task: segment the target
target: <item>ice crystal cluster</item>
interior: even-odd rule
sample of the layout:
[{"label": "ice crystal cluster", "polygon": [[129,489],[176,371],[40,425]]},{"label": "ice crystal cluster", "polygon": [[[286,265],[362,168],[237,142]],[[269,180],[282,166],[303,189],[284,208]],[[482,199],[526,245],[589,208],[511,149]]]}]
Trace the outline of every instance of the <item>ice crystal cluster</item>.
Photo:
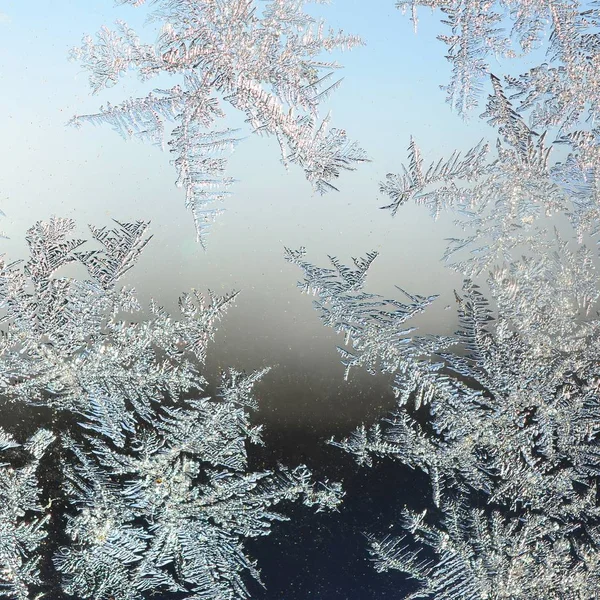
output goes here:
[{"label": "ice crystal cluster", "polygon": [[[329,116],[320,116],[320,104],[341,82],[333,76],[339,64],[321,59],[321,54],[339,49],[349,49],[362,43],[358,37],[329,29],[305,12],[303,0],[274,0],[267,2],[255,0],[155,0],[151,18],[163,24],[157,43],[145,44],[125,22],[119,21],[113,31],[103,27],[94,39],[88,35],[72,54],[90,73],[90,83],[93,93],[115,85],[126,72],[135,71],[143,81],[163,74],[177,77],[180,83],[168,89],[157,89],[143,98],[130,98],[117,105],[107,103],[97,114],[74,117],[72,123],[109,124],[124,137],[135,136],[163,146],[166,121],[175,124],[168,143],[178,175],[177,185],[185,189],[187,206],[192,211],[199,241],[203,244],[209,224],[220,210],[214,204],[226,196],[233,180],[225,175],[226,161],[223,152],[239,142],[238,132],[217,125],[224,117],[223,101],[242,112],[252,132],[274,136],[279,144],[283,162],[298,164],[317,191],[322,193],[335,188],[333,182],[343,170],[353,169],[355,164],[366,160],[363,150],[348,138],[344,129],[329,128]],[[120,4],[142,5],[139,0],[120,0]]]},{"label": "ice crystal cluster", "polygon": [[[89,227],[98,247],[89,249],[73,234],[74,222],[56,218],[30,228],[27,238],[31,256],[25,264],[3,262],[0,266],[0,302],[3,326],[0,335],[0,365],[3,413],[0,434],[0,596],[16,600],[71,597],[81,600],[139,600],[156,596],[194,600],[247,598],[247,576],[260,580],[259,569],[243,548],[245,539],[269,534],[272,522],[286,519],[273,508],[281,502],[298,499],[318,509],[335,507],[342,497],[339,483],[314,484],[306,466],[259,472],[248,469],[247,443],[261,443],[260,427],[251,424],[249,411],[255,407],[253,387],[269,369],[247,375],[231,369],[223,374],[215,398],[204,394],[207,383],[199,372],[216,325],[236,296],[204,296],[195,291],[181,296],[176,318],[154,303],[144,313],[132,289],[117,286],[118,281],[134,264],[148,241],[146,222],[120,223],[113,229]],[[68,266],[88,269],[86,280],[65,275]],[[46,428],[33,430],[41,420]]]},{"label": "ice crystal cluster", "polygon": [[429,208],[434,217],[449,209],[456,212],[463,235],[450,240],[444,259],[464,277],[463,289],[454,293],[460,326],[454,336],[418,335],[409,319],[427,309],[436,297],[404,293],[406,300],[389,299],[365,291],[366,274],[377,253],[372,253],[348,266],[331,257],[331,268],[320,268],[305,260],[305,250],[287,250],[286,258],[304,271],[301,289],[316,295],[315,305],[324,323],[346,336],[340,353],[347,370],[354,367],[391,374],[397,406],[392,415],[372,427],[362,426],[345,439],[330,442],[355,456],[360,464],[371,465],[375,457],[390,458],[428,474],[431,486],[431,504],[426,510],[402,509],[403,536],[371,536],[370,554],[378,571],[398,570],[410,576],[416,588],[407,597],[436,600],[533,599],[591,599],[600,597],[600,510],[597,487],[600,470],[600,338],[598,258],[598,167],[597,92],[600,12],[597,2],[457,2],[399,2],[400,6],[423,5],[442,8],[454,35],[445,36],[454,70],[448,97],[463,110],[474,107],[478,81],[483,84],[488,54],[507,51],[510,38],[499,27],[503,9],[514,22],[512,34],[526,51],[541,38],[550,20],[549,61],[517,77],[487,76],[491,91],[482,117],[499,132],[494,151],[483,141],[469,151],[426,165],[416,141],[410,139],[408,164],[397,174],[389,174],[379,189],[389,198],[385,207],[398,217],[405,202],[414,201]]},{"label": "ice crystal cluster", "polygon": [[533,108],[532,119],[538,124],[576,119],[588,110],[597,115],[598,89],[599,82],[597,60],[598,42],[596,29],[599,25],[600,11],[598,1],[581,2],[574,0],[398,0],[395,5],[404,12],[411,11],[413,25],[417,28],[418,6],[441,10],[444,15],[443,23],[449,31],[437,38],[447,45],[447,58],[452,66],[451,82],[444,86],[449,103],[465,116],[477,105],[492,59],[514,58],[545,47],[548,61],[534,67],[514,82],[524,95],[524,103]]},{"label": "ice crystal cluster", "polygon": [[[425,205],[434,217],[453,210],[461,233],[450,240],[443,259],[464,278],[454,304],[460,325],[454,336],[419,335],[410,319],[427,310],[437,297],[406,292],[397,300],[365,291],[367,272],[378,254],[371,252],[348,267],[333,257],[327,269],[309,263],[303,249],[286,251],[287,260],[303,269],[302,291],[313,293],[322,321],[346,337],[339,351],[347,374],[356,367],[390,377],[398,406],[384,421],[329,442],[367,466],[386,458],[427,474],[431,489],[429,508],[402,507],[402,536],[370,534],[370,554],[377,571],[399,570],[414,580],[409,597],[436,600],[590,600],[600,597],[600,510],[597,487],[600,470],[600,324],[597,238],[600,234],[598,101],[599,97],[600,3],[565,0],[400,0],[397,7],[410,10],[416,27],[418,5],[441,9],[452,34],[441,36],[453,67],[447,100],[466,116],[477,104],[485,85],[490,90],[482,117],[497,131],[497,139],[427,165],[415,139],[410,139],[407,164],[379,185],[390,213],[398,217],[407,201]],[[12,599],[142,600],[156,596],[181,600],[237,600],[251,597],[247,582],[260,579],[259,566],[247,555],[245,539],[269,534],[273,522],[285,519],[275,505],[298,499],[318,510],[337,507],[343,494],[338,483],[315,483],[306,466],[258,472],[249,468],[248,443],[261,443],[261,428],[251,423],[255,385],[269,369],[247,374],[228,369],[211,396],[201,371],[216,325],[236,297],[190,292],[181,296],[176,317],[153,302],[143,309],[134,291],[119,284],[149,242],[145,221],[90,229],[95,247],[76,237],[72,220],[55,218],[30,228],[27,237],[31,257],[25,263],[0,261],[0,409],[0,596]],[[358,45],[359,38],[329,31],[307,14],[302,0],[155,0],[152,16],[163,25],[156,44],[144,44],[124,22],[89,39],[73,54],[88,68],[93,92],[112,86],[129,70],[143,78],[177,76],[180,83],[73,120],[110,124],[120,133],[163,144],[167,123],[171,123],[169,147],[201,240],[230,184],[222,151],[238,142],[237,132],[216,126],[224,102],[243,112],[252,131],[277,138],[284,161],[298,164],[319,192],[330,190],[340,171],[366,159],[361,149],[319,115],[321,101],[338,85],[332,75],[337,65],[320,59],[321,52]],[[514,57],[545,45],[548,60],[518,75],[499,77],[489,70],[491,56]],[[141,0],[120,0],[121,4],[142,5]]]}]

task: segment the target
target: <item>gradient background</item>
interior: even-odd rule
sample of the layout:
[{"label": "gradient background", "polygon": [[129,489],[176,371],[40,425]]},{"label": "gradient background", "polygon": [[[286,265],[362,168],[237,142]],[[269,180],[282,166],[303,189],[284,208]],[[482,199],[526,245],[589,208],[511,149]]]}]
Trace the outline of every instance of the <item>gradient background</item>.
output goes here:
[{"label": "gradient background", "polygon": [[[309,7],[312,14],[324,16],[332,27],[361,35],[367,46],[334,57],[344,65],[342,86],[323,107],[332,111],[332,126],[345,128],[351,139],[358,140],[373,161],[338,179],[339,194],[314,195],[300,168],[283,169],[276,140],[250,135],[240,116],[232,112],[228,125],[241,127],[246,138],[230,159],[228,174],[238,179],[224,213],[212,227],[206,253],[196,243],[191,214],[185,210],[183,192],[174,187],[175,172],[167,152],[132,140],[125,142],[108,127],[73,129],[64,126],[73,115],[93,113],[106,101],[117,102],[162,85],[157,79],[141,85],[133,76],[92,98],[85,70],[67,60],[69,48],[78,45],[82,36],[122,18],[141,33],[149,8],[114,7],[109,0],[0,1],[0,80],[2,84],[0,163],[0,207],[6,214],[0,226],[10,239],[0,241],[0,246],[11,260],[25,256],[24,233],[36,221],[59,215],[74,218],[85,236],[85,224],[110,225],[111,220],[151,220],[152,242],[123,283],[135,286],[143,302],[152,297],[173,311],[179,294],[191,287],[223,293],[236,288],[242,292],[220,327],[205,369],[209,380],[227,365],[246,370],[275,365],[258,390],[261,407],[255,419],[265,424],[267,448],[253,453],[254,467],[305,462],[322,477],[343,478],[348,494],[344,510],[337,515],[316,515],[300,506],[288,509],[293,523],[279,525],[274,535],[250,544],[259,562],[268,591],[256,590],[256,597],[273,598],[373,599],[398,598],[405,578],[399,574],[376,574],[366,559],[366,541],[358,532],[395,533],[398,512],[408,497],[415,506],[427,501],[426,479],[395,464],[382,463],[369,470],[356,468],[351,458],[322,443],[327,437],[346,435],[362,422],[371,423],[394,405],[388,379],[355,371],[345,383],[335,346],[343,340],[321,325],[308,297],[295,288],[301,271],[283,261],[283,247],[307,246],[309,261],[325,267],[328,253],[346,262],[373,249],[379,252],[368,281],[367,290],[398,298],[394,283],[415,294],[443,294],[428,315],[418,320],[423,332],[450,333],[457,327],[455,311],[443,311],[461,280],[439,261],[452,230],[452,214],[434,222],[423,207],[403,206],[395,218],[377,208],[387,202],[377,189],[387,172],[399,172],[412,133],[427,162],[449,156],[454,149],[467,150],[483,137],[494,140],[494,132],[476,116],[468,124],[451,112],[438,85],[449,81],[450,65],[444,58],[446,47],[434,38],[443,31],[438,15],[421,9],[418,35],[414,35],[410,19],[394,8],[394,0],[340,0],[329,6]],[[145,41],[154,41],[156,29],[147,26]]]}]

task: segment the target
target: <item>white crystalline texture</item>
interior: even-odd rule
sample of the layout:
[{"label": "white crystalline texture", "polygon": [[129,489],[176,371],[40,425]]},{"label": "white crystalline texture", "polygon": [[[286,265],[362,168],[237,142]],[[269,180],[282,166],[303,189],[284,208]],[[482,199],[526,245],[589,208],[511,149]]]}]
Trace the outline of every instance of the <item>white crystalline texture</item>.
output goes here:
[{"label": "white crystalline texture", "polygon": [[[123,22],[118,22],[115,31],[103,27],[94,39],[86,35],[81,47],[73,51],[73,57],[90,71],[90,85],[94,93],[117,84],[120,77],[133,70],[144,80],[166,73],[180,77],[180,83],[169,90],[157,90],[142,98],[128,99],[117,105],[106,104],[98,114],[74,117],[72,123],[109,124],[124,137],[134,136],[163,146],[165,121],[176,123],[169,144],[178,173],[177,185],[186,189],[186,206],[192,210],[199,240],[203,245],[209,224],[220,211],[213,204],[223,199],[232,180],[224,175],[227,160],[220,153],[238,144],[237,131],[215,129],[216,120],[225,117],[220,104],[225,101],[243,113],[253,132],[275,136],[279,143],[283,161],[299,164],[316,190],[321,193],[335,188],[333,182],[343,170],[353,170],[355,165],[366,160],[365,154],[356,143],[349,141],[344,130],[329,128],[329,116],[319,117],[320,105],[341,82],[332,76],[339,64],[321,59],[321,54],[338,49],[349,49],[362,43],[359,37],[325,29],[324,22],[315,20],[304,11],[304,2],[296,0],[249,1],[183,0],[154,2],[153,18],[164,24],[159,39],[152,45],[142,43],[136,33]],[[142,2],[121,2],[138,5]]]},{"label": "white crystalline texture", "polygon": [[[405,305],[364,292],[365,270],[347,268],[334,261],[336,269],[320,269],[304,262],[302,252],[288,252],[288,259],[302,267],[306,276],[300,286],[317,294],[315,304],[325,324],[346,335],[346,347],[339,348],[345,365],[366,367],[370,372],[393,373],[398,405],[395,413],[370,429],[362,425],[346,439],[329,442],[354,455],[359,463],[371,466],[374,456],[387,457],[429,474],[432,502],[445,516],[441,522],[406,521],[411,538],[373,539],[372,552],[378,570],[399,569],[420,582],[419,592],[407,597],[456,600],[494,598],[596,598],[600,592],[600,509],[597,504],[596,483],[600,470],[598,443],[600,400],[597,370],[599,350],[600,319],[585,317],[586,302],[597,303],[600,284],[583,247],[575,254],[559,241],[554,252],[533,260],[521,259],[491,273],[487,283],[496,304],[497,318],[477,285],[466,279],[457,303],[461,326],[455,338],[416,337],[406,321],[429,303],[416,295]],[[414,541],[433,550],[435,560],[417,550]],[[424,405],[428,406],[428,422],[414,412]]]},{"label": "white crystalline texture", "polygon": [[[417,4],[442,8],[454,35],[445,37],[454,69],[448,99],[464,113],[475,104],[479,84],[488,76],[492,88],[482,117],[499,132],[494,155],[483,141],[462,156],[457,153],[426,166],[416,142],[410,139],[408,164],[397,174],[389,174],[379,189],[390,199],[385,208],[397,214],[408,200],[425,205],[436,218],[444,209],[458,212],[464,237],[451,239],[444,257],[464,277],[463,290],[454,293],[461,328],[454,337],[417,336],[407,320],[433,300],[413,295],[406,305],[364,291],[366,271],[374,255],[350,268],[332,259],[334,269],[321,269],[304,260],[304,251],[288,252],[287,258],[304,271],[300,287],[317,295],[315,305],[325,324],[346,335],[341,352],[344,365],[393,374],[398,403],[394,413],[375,426],[361,426],[346,439],[329,442],[354,455],[359,463],[370,466],[376,457],[393,459],[427,474],[431,488],[431,509],[421,513],[406,509],[401,524],[408,536],[372,537],[370,552],[377,571],[400,570],[416,581],[417,590],[405,597],[435,600],[537,600],[592,599],[600,597],[600,509],[596,490],[600,473],[599,280],[597,238],[600,228],[596,171],[600,166],[597,120],[600,11],[597,2],[448,2],[399,2],[399,7],[412,7],[415,22]],[[513,20],[513,37],[528,51],[550,29],[548,62],[518,77],[499,77],[488,73],[487,58],[492,52],[505,52],[510,37],[494,26],[501,14]]]},{"label": "white crystalline texture", "polygon": [[[48,506],[44,507],[40,504],[40,492],[37,474],[40,461],[46,449],[55,439],[51,432],[39,429],[27,442],[23,447],[29,455],[27,463],[17,468],[8,463],[0,463],[0,504],[2,508],[0,515],[0,597],[21,600],[31,600],[31,590],[41,583],[39,574],[40,546],[47,536],[46,525],[49,519]],[[5,431],[0,428],[0,451],[17,448],[21,446]],[[6,459],[0,453],[0,460]]]},{"label": "white crystalline texture", "polygon": [[[89,227],[99,248],[86,250],[83,240],[69,237],[75,224],[67,219],[54,219],[47,223],[37,223],[26,235],[32,257],[24,264],[3,262],[0,269],[0,305],[3,323],[0,368],[3,375],[3,408],[9,412],[16,406],[43,410],[53,430],[38,430],[20,447],[12,435],[0,429],[0,504],[0,596],[28,600],[38,591],[50,598],[58,593],[53,580],[60,581],[64,592],[81,600],[103,599],[140,600],[179,591],[187,597],[219,600],[248,598],[247,576],[260,580],[257,565],[245,552],[244,539],[270,534],[272,522],[287,519],[273,508],[281,502],[298,500],[319,510],[336,508],[343,495],[339,483],[315,483],[307,467],[258,472],[248,471],[248,443],[261,443],[260,427],[251,424],[249,410],[257,406],[253,389],[269,368],[248,375],[231,369],[224,373],[216,398],[201,396],[205,381],[199,373],[217,322],[234,300],[235,294],[205,297],[195,290],[180,297],[178,319],[154,303],[143,313],[133,290],[117,287],[118,280],[133,266],[149,239],[146,223],[117,223],[113,229]],[[73,262],[86,267],[90,278],[84,280],[68,277],[60,270]],[[57,572],[48,580],[41,576],[40,563]],[[19,458],[17,451],[28,457],[28,463]]]},{"label": "white crystalline texture", "polygon": [[524,98],[523,108],[532,108],[533,126],[546,126],[559,123],[566,126],[576,123],[588,109],[597,116],[598,110],[599,85],[597,56],[599,40],[596,29],[600,23],[600,10],[597,2],[581,2],[577,0],[396,0],[396,6],[404,12],[410,9],[415,30],[417,25],[418,7],[440,9],[443,14],[443,22],[448,32],[437,37],[447,45],[447,58],[452,64],[452,80],[444,87],[450,105],[464,116],[468,116],[477,105],[484,81],[490,73],[490,63],[497,58],[515,58],[541,47],[547,47],[547,62],[533,68],[521,77],[512,81]]}]

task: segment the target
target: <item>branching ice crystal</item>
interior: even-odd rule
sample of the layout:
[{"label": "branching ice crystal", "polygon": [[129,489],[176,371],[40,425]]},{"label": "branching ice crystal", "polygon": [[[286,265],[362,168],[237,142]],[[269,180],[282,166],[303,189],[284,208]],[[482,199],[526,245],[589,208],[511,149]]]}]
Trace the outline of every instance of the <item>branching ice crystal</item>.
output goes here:
[{"label": "branching ice crystal", "polygon": [[588,110],[591,117],[597,116],[598,80],[598,68],[595,56],[598,50],[598,27],[600,14],[597,2],[581,2],[574,0],[397,0],[396,6],[404,12],[410,9],[415,30],[417,26],[417,7],[440,8],[445,17],[442,22],[450,29],[450,33],[437,36],[448,46],[447,58],[452,64],[451,82],[445,87],[448,102],[465,117],[477,104],[483,82],[490,72],[489,62],[492,57],[512,58],[547,44],[548,63],[537,66],[521,77],[511,80],[524,97],[523,106],[534,107],[534,126],[546,126],[550,123],[573,124]]},{"label": "branching ice crystal", "polygon": [[[194,290],[180,299],[177,319],[152,302],[149,317],[142,315],[134,290],[117,287],[118,279],[133,266],[148,241],[147,223],[118,223],[114,229],[89,227],[100,248],[84,250],[84,240],[70,237],[75,224],[67,219],[54,219],[47,223],[37,223],[26,235],[32,257],[25,263],[3,263],[0,272],[0,306],[3,312],[0,357],[4,408],[25,407],[49,413],[50,431],[38,430],[21,448],[28,461],[16,453],[19,447],[10,434],[0,429],[0,451],[7,462],[0,464],[0,499],[4,508],[0,521],[0,595],[21,600],[37,597],[63,597],[61,593],[80,599],[139,600],[173,592],[191,600],[248,598],[247,574],[260,581],[258,566],[245,552],[244,539],[269,534],[272,522],[287,519],[273,508],[281,502],[302,498],[305,505],[334,509],[343,497],[339,483],[314,483],[306,466],[259,472],[248,470],[247,442],[261,443],[260,427],[251,424],[249,410],[256,407],[253,388],[269,369],[247,375],[232,369],[224,373],[215,399],[201,395],[207,383],[199,372],[216,323],[232,303],[236,294],[204,297]],[[89,279],[79,280],[60,273],[61,267],[76,262],[87,268]],[[60,574],[62,592],[52,585],[51,571]],[[45,474],[38,477],[41,463]]]},{"label": "branching ice crystal", "polygon": [[[549,136],[547,130],[540,134],[529,127],[504,93],[504,87],[497,77],[491,76],[493,92],[489,97],[483,117],[498,130],[499,136],[496,143],[496,156],[491,160],[485,161],[490,148],[482,142],[467,152],[463,158],[456,152],[447,160],[431,164],[425,172],[419,148],[412,138],[409,147],[409,166],[402,166],[403,174],[388,174],[379,190],[391,200],[385,207],[395,215],[402,204],[410,200],[426,205],[435,218],[445,209],[452,208],[463,217],[456,223],[469,234],[465,238],[450,238],[444,259],[459,256],[461,251],[468,251],[467,258],[452,263],[454,268],[468,277],[480,275],[522,253],[533,255],[547,255],[553,250],[553,228],[548,229],[551,219],[559,213],[569,218],[578,231],[579,237],[594,231],[594,216],[597,212],[593,186],[579,187],[577,197],[572,193],[573,179],[586,181],[589,169],[582,161],[590,161],[591,143],[578,136],[571,138],[559,137],[549,144],[546,140]],[[570,144],[572,151],[564,162],[551,162],[552,150]]]},{"label": "branching ice crystal", "polygon": [[418,591],[405,597],[412,599],[463,600],[531,598],[536,599],[595,598],[599,589],[593,583],[600,576],[596,547],[583,543],[570,544],[556,537],[557,526],[541,515],[528,515],[523,518],[508,518],[495,510],[489,516],[483,511],[453,502],[444,505],[443,528],[427,524],[423,513],[404,512],[405,526],[422,546],[433,550],[438,560],[428,560],[421,551],[412,549],[405,538],[387,538],[371,541],[370,554],[379,572],[395,569],[407,573],[421,584]]},{"label": "branching ice crystal", "polygon": [[[596,60],[596,8],[581,12],[576,3],[548,3],[556,31],[552,41],[559,64],[551,80],[534,79],[537,69],[518,79],[491,77],[492,91],[482,117],[498,130],[495,157],[487,158],[488,146],[482,142],[464,154],[426,166],[417,145],[411,138],[408,165],[380,185],[394,214],[411,199],[428,207],[435,218],[448,207],[460,213],[464,237],[450,240],[445,256],[464,277],[463,290],[455,293],[460,328],[454,337],[418,336],[407,321],[435,299],[410,294],[407,305],[363,291],[367,270],[376,255],[355,261],[356,270],[331,259],[335,269],[321,269],[305,261],[303,251],[287,253],[287,259],[301,267],[305,276],[299,287],[318,296],[315,305],[324,323],[347,336],[340,352],[347,368],[357,366],[393,375],[393,388],[398,398],[396,410],[379,424],[360,427],[345,439],[330,442],[355,456],[360,464],[371,465],[375,457],[388,457],[429,475],[432,505],[424,512],[404,511],[405,536],[371,537],[371,555],[378,570],[398,569],[415,579],[419,589],[407,597],[452,600],[597,598],[600,594],[600,508],[598,504],[600,388],[598,365],[600,331],[598,255],[586,242],[598,234],[598,133],[595,127],[592,73]],[[463,57],[471,60],[486,43],[486,38],[467,32]],[[492,3],[447,3],[446,12],[456,18],[477,5],[481,11]],[[481,23],[464,20],[462,27],[479,27],[494,16],[480,13]],[[520,106],[504,90],[519,88]],[[553,161],[552,150],[563,147],[565,159]],[[587,62],[584,70],[567,74],[577,61]],[[523,2],[522,13],[544,7]],[[463,79],[460,90],[470,90]]]},{"label": "branching ice crystal", "polygon": [[[192,210],[199,240],[203,243],[208,224],[218,212],[212,204],[225,196],[232,180],[224,176],[226,161],[219,153],[239,142],[236,131],[215,129],[215,121],[225,116],[220,103],[224,101],[243,112],[253,132],[275,136],[279,143],[284,164],[295,163],[304,169],[306,177],[320,194],[335,188],[333,182],[343,170],[352,170],[355,164],[366,160],[363,150],[348,140],[344,129],[329,129],[329,117],[319,118],[319,105],[341,82],[332,77],[339,64],[318,58],[323,52],[352,48],[362,43],[358,37],[330,30],[304,12],[304,0],[275,0],[265,3],[252,1],[180,0],[176,1],[158,0],[152,18],[164,24],[155,45],[144,44],[133,30],[121,21],[113,31],[103,27],[94,39],[88,36],[73,54],[90,72],[90,85],[94,93],[116,84],[121,76],[133,69],[143,81],[164,73],[181,77],[181,83],[167,90],[156,90],[143,98],[129,99],[118,105],[106,104],[98,114],[75,117],[70,123],[110,124],[124,137],[135,136],[163,146],[166,122],[175,122],[169,144],[178,173],[177,185],[186,189],[186,205]],[[125,0],[121,4],[140,5],[144,2]]]},{"label": "branching ice crystal", "polygon": [[48,506],[43,507],[40,502],[39,482],[37,474],[41,459],[56,437],[49,431],[40,429],[23,445],[16,442],[10,434],[0,428],[0,460],[15,459],[22,464],[23,456],[15,455],[15,449],[19,448],[22,454],[27,455],[27,462],[18,467],[13,467],[10,462],[0,462],[0,501],[2,505],[2,512],[0,516],[0,596],[20,600],[32,600],[31,590],[41,583],[39,575],[40,546],[47,536]]},{"label": "branching ice crystal", "polygon": [[[595,491],[600,470],[597,421],[600,409],[597,363],[600,320],[582,318],[580,298],[595,303],[600,288],[592,270],[585,274],[594,281],[594,293],[590,299],[584,289],[563,289],[561,281],[575,257],[567,253],[562,261],[560,243],[554,257],[513,263],[511,269],[494,271],[489,280],[499,316],[494,319],[487,301],[473,281],[465,280],[462,296],[457,296],[461,327],[455,338],[416,337],[404,321],[424,308],[416,296],[405,306],[362,291],[365,271],[355,278],[345,276],[354,271],[340,265],[334,270],[321,270],[304,262],[300,253],[288,253],[288,258],[305,269],[304,288],[319,295],[316,304],[325,323],[346,334],[349,347],[340,349],[346,366],[365,366],[393,374],[398,405],[395,413],[370,429],[362,425],[349,438],[331,443],[355,455],[359,463],[370,465],[374,456],[389,457],[430,475],[434,513],[444,517],[429,524],[414,516],[407,527],[413,538],[433,550],[436,560],[416,552],[414,546],[395,538],[373,541],[372,550],[380,570],[397,569],[410,574],[423,584],[413,598],[595,598],[600,592],[599,550],[600,514]],[[425,404],[430,415],[425,422],[419,408]],[[356,284],[351,288],[344,284],[352,278]]]}]

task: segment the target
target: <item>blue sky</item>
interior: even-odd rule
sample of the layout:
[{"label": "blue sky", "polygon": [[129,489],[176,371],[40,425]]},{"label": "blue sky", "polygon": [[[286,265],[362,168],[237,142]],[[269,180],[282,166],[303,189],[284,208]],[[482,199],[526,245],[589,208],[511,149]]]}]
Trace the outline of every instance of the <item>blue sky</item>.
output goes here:
[{"label": "blue sky", "polygon": [[[110,210],[111,201],[106,196],[106,188],[99,179],[101,172],[117,173],[122,190],[128,192],[137,184],[134,173],[140,164],[173,178],[167,156],[134,142],[125,143],[110,131],[86,127],[79,131],[64,128],[72,114],[94,112],[106,101],[118,102],[129,95],[144,94],[155,81],[143,86],[132,77],[124,79],[116,88],[91,97],[86,74],[80,66],[67,60],[68,50],[79,43],[83,33],[95,33],[101,25],[124,19],[141,33],[149,7],[114,6],[110,0],[31,2],[4,1],[0,1],[0,73],[5,91],[0,119],[4,138],[2,161],[13,176],[2,184],[10,198],[0,198],[1,207],[16,219],[18,207],[34,202],[42,219],[49,212],[76,209],[80,218],[97,218],[99,206]],[[377,207],[377,183],[404,160],[410,135],[414,134],[426,157],[439,158],[457,147],[468,148],[489,130],[476,118],[467,126],[444,102],[444,93],[438,85],[447,81],[450,67],[444,57],[445,46],[434,38],[441,31],[437,16],[421,10],[418,36],[414,34],[408,16],[404,16],[387,0],[370,3],[347,0],[324,6],[310,6],[314,13],[323,15],[333,27],[361,35],[368,45],[336,56],[345,65],[343,86],[333,95],[328,105],[332,112],[332,125],[345,128],[353,139],[358,139],[374,162],[355,176],[340,178],[340,193],[354,205]],[[232,175],[248,185],[260,169],[264,153],[248,151],[243,143],[237,152],[241,156]],[[371,186],[369,198],[358,198],[348,184],[359,180]],[[93,182],[101,186],[106,197],[101,199],[88,189],[86,202],[76,196]],[[309,186],[289,186],[287,193],[311,194]],[[315,200],[325,205],[331,196]],[[149,28],[147,41],[155,39]],[[125,204],[121,196],[116,206]]]}]

